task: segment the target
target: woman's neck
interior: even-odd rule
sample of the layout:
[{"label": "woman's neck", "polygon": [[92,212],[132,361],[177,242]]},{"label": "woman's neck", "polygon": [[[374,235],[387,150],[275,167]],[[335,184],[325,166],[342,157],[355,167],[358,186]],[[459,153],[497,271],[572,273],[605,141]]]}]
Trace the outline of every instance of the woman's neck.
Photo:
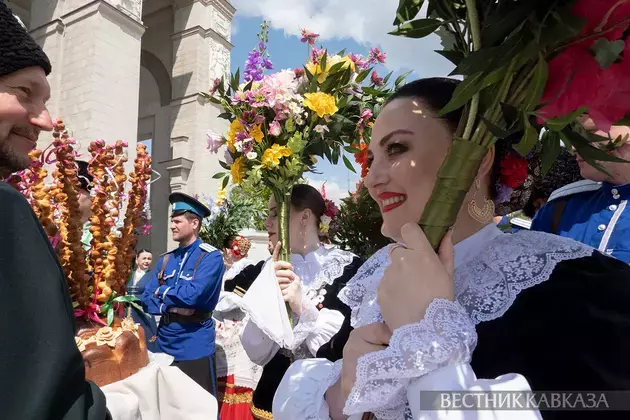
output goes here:
[{"label": "woman's neck", "polygon": [[456,244],[475,234],[481,230],[490,223],[494,222],[491,218],[487,223],[482,223],[472,218],[468,212],[466,206],[463,206],[453,230],[453,244]]},{"label": "woman's neck", "polygon": [[320,246],[319,240],[315,241],[309,241],[308,243],[304,244],[304,246],[296,248],[292,247],[291,253],[299,255],[304,256],[305,256],[312,252],[316,251]]}]

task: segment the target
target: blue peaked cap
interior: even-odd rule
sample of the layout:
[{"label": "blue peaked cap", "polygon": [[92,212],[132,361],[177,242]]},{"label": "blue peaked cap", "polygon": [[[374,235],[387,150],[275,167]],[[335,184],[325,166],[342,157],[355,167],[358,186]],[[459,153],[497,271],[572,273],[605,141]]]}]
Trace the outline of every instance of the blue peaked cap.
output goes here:
[{"label": "blue peaked cap", "polygon": [[180,214],[187,211],[192,213],[198,216],[203,219],[207,217],[211,214],[210,210],[203,204],[194,198],[186,194],[180,193],[172,193],[169,197],[169,201],[172,205],[172,215]]}]

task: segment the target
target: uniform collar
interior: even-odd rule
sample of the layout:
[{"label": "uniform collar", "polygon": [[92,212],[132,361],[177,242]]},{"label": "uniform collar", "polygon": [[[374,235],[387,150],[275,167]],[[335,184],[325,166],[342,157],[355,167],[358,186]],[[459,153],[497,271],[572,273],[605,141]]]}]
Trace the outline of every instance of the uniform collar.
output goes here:
[{"label": "uniform collar", "polygon": [[612,195],[630,196],[630,184],[616,185],[610,184],[612,183],[603,182],[601,191],[606,193]]},{"label": "uniform collar", "polygon": [[178,253],[186,253],[193,249],[194,248],[199,247],[199,246],[201,243],[202,242],[200,238],[197,238],[193,243],[185,247],[178,247],[175,252]]}]

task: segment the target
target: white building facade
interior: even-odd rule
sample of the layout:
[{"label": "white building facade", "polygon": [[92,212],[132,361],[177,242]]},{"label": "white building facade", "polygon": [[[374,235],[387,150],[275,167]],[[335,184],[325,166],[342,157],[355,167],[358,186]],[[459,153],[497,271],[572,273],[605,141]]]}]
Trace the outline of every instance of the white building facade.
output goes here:
[{"label": "white building facade", "polygon": [[[11,0],[6,3],[21,19],[50,58],[53,68],[49,78],[52,91],[49,107],[52,116],[63,119],[85,155],[89,141],[101,138],[109,143],[121,138],[129,142],[129,170],[132,166],[137,141],[149,142],[155,171],[150,192],[152,234],[141,238],[138,246],[150,249],[156,256],[175,246],[170,238],[168,194],[176,191],[215,197],[221,184],[211,177],[221,170],[217,156],[207,152],[206,131],[224,132],[227,127],[226,121],[216,117],[221,111],[216,105],[205,102],[200,93],[209,89],[214,79],[230,73],[231,23],[235,10],[228,0]],[[45,145],[46,139],[42,134],[39,145]]]}]

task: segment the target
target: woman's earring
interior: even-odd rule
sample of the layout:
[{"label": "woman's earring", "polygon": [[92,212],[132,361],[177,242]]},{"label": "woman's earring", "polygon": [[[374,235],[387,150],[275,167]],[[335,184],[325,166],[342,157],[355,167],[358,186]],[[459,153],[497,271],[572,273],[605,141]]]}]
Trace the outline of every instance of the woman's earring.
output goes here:
[{"label": "woman's earring", "polygon": [[304,222],[301,225],[301,229],[300,234],[302,238],[303,245],[303,249],[305,250],[307,246],[306,241],[306,226]]},{"label": "woman's earring", "polygon": [[482,224],[486,224],[490,222],[494,215],[495,207],[493,201],[484,196],[483,199],[484,203],[482,209],[478,206],[474,197],[476,196],[480,189],[480,182],[478,178],[475,181],[475,194],[473,198],[468,205],[468,212],[471,217],[475,220]]}]

